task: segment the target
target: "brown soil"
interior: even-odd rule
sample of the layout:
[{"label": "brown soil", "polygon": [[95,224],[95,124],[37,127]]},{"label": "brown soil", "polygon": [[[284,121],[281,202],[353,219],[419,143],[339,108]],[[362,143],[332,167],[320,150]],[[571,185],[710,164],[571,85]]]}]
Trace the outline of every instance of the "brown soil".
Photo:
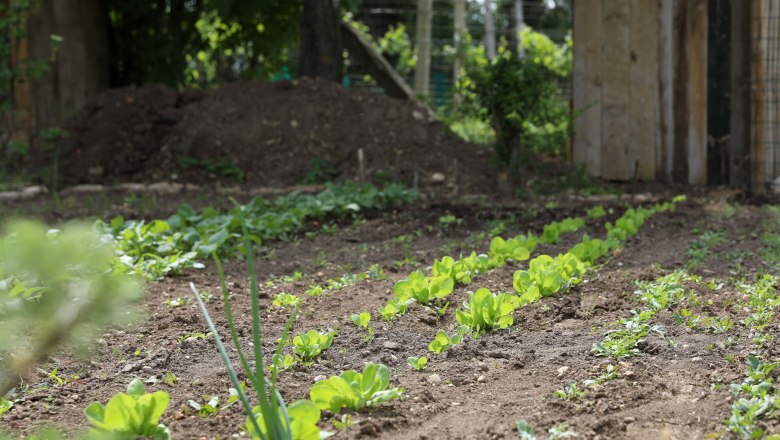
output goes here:
[{"label": "brown soil", "polygon": [[[344,225],[334,234],[266,246],[256,269],[268,279],[302,270],[304,279],[262,288],[262,306],[268,306],[275,292],[286,291],[301,294],[310,283],[379,264],[391,279],[380,281],[366,281],[316,297],[306,297],[293,331],[332,328],[339,330],[334,345],[311,368],[296,367],[281,374],[282,394],[289,400],[306,397],[315,377],[363,367],[365,361],[382,362],[391,367],[393,383],[403,387],[407,398],[352,415],[357,424],[335,438],[432,439],[516,439],[515,422],[524,418],[541,432],[564,421],[584,439],[703,439],[712,433],[723,433],[731,402],[727,384],[741,382],[750,342],[739,321],[745,314],[730,307],[737,293],[730,282],[719,292],[698,288],[698,294],[708,315],[729,316],[737,323],[730,333],[715,335],[675,325],[670,311],[659,317],[676,346],[651,337],[641,356],[624,360],[619,378],[593,389],[576,402],[562,401],[552,395],[564,385],[594,377],[607,361],[589,354],[605,326],[639,306],[631,294],[634,280],[651,280],[685,264],[688,245],[706,230],[724,230],[727,238],[696,272],[708,278],[729,279],[732,272],[743,274],[765,270],[755,253],[763,244],[753,232],[760,229],[763,214],[757,207],[741,206],[736,217],[726,220],[721,214],[721,202],[700,197],[681,206],[677,212],[654,216],[624,250],[568,293],[551,297],[517,312],[512,329],[488,334],[435,357],[426,350],[437,329],[455,329],[453,308],[441,319],[417,305],[407,315],[388,323],[374,317],[375,339],[365,342],[366,332],[350,324],[350,313],[375,310],[391,296],[392,282],[444,255],[486,249],[488,244],[471,233],[486,230],[491,219],[516,215],[507,235],[539,228],[549,221],[569,215],[583,215],[585,206],[553,211],[531,206],[487,209],[466,205],[419,206],[378,216],[361,225]],[[213,264],[203,270],[188,270],[184,275],[148,285],[146,300],[147,322],[137,327],[110,331],[96,344],[94,360],[83,364],[61,353],[41,369],[59,368],[60,376],[79,375],[79,379],[45,390],[46,376],[28,378],[28,391],[2,419],[0,426],[21,432],[47,422],[74,432],[87,426],[81,411],[92,401],[105,402],[135,377],[160,379],[167,371],[177,374],[180,383],[170,387],[160,381],[147,389],[168,391],[172,401],[163,419],[177,438],[226,438],[240,432],[245,419],[238,404],[213,417],[200,418],[187,407],[188,398],[203,402],[203,395],[228,396],[229,381],[212,341],[179,345],[179,336],[208,330],[193,301],[182,307],[168,307],[165,299],[189,295],[189,281],[215,296],[208,305],[214,317],[223,313]],[[231,261],[225,265],[244,344],[250,339],[247,271],[241,262]],[[470,290],[485,286],[494,291],[512,291],[512,272],[519,267],[510,265],[478,278],[470,286],[456,288],[452,304],[460,303]],[[286,312],[268,308],[263,314],[264,335],[279,335]],[[404,362],[408,356],[425,354],[432,360],[423,372],[412,371]],[[437,218],[448,211],[464,219],[464,225],[443,231]],[[537,253],[562,252],[581,237],[575,233],[557,245],[540,248]],[[585,231],[592,236],[603,235],[602,221],[590,221]],[[741,267],[726,255],[735,249],[747,252]],[[402,234],[416,235],[408,245],[397,239]],[[428,379],[435,373],[443,382],[434,386]],[[225,318],[216,318],[218,328],[225,333]],[[405,257],[420,262],[397,267]],[[770,430],[780,429],[777,419],[768,421]],[[334,430],[327,414],[321,427]],[[718,392],[710,387],[716,381],[725,384]],[[274,345],[270,342],[264,346],[268,354]]]},{"label": "brown soil", "polygon": [[[313,170],[312,161],[319,161],[322,169],[332,168],[338,178],[358,177],[358,148],[364,151],[366,177],[378,180],[391,178],[412,184],[442,183],[465,192],[492,192],[496,182],[490,147],[462,142],[417,104],[377,95],[364,90],[344,89],[337,84],[319,80],[302,79],[290,82],[242,82],[207,91],[189,90],[179,93],[160,85],[111,90],[99,96],[85,112],[66,129],[69,135],[63,145],[63,173],[67,183],[176,180],[197,183],[216,182],[242,182],[254,186],[284,186],[299,183]],[[433,182],[434,173],[443,173],[446,182]]]}]

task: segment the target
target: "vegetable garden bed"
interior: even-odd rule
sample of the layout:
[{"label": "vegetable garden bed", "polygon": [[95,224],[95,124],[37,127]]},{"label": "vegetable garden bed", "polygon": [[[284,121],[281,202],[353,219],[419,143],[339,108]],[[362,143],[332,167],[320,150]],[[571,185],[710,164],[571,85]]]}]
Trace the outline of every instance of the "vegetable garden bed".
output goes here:
[{"label": "vegetable garden bed", "polygon": [[[332,404],[322,411],[319,427],[341,438],[450,439],[565,438],[567,430],[585,438],[706,438],[710,435],[741,436],[779,431],[772,362],[778,360],[776,281],[762,274],[778,274],[775,233],[780,232],[776,213],[765,208],[731,205],[701,197],[672,205],[647,205],[636,211],[616,203],[602,210],[586,205],[557,209],[529,206],[492,210],[474,206],[371,204],[363,198],[359,209],[334,209],[335,215],[381,207],[370,216],[294,215],[298,225],[264,237],[255,249],[266,366],[292,309],[301,304],[290,337],[309,332],[283,351],[288,357],[279,374],[279,388],[286,401],[323,397],[309,391],[350,369],[362,373],[367,362],[388,367],[391,395],[355,412]],[[17,436],[43,424],[56,425],[73,436],[91,426],[83,412],[92,402],[105,403],[137,377],[149,392],[166,391],[171,399],[160,420],[176,438],[222,438],[248,436],[247,420],[189,286],[193,282],[204,296],[217,330],[229,346],[229,336],[216,265],[206,257],[214,250],[221,254],[239,338],[246,348],[251,340],[250,289],[245,262],[234,257],[242,251],[237,228],[215,228],[209,221],[196,237],[183,233],[174,243],[184,242],[204,268],[151,269],[143,303],[147,320],[139,326],[111,329],[96,342],[92,359],[85,363],[63,352],[55,353],[36,373],[25,377],[0,424]],[[178,219],[167,223],[174,230],[220,216],[179,209]],[[111,236],[120,237],[122,228],[138,232],[137,224],[114,222]],[[170,239],[155,241],[137,255],[152,254]],[[237,366],[237,353],[228,346],[228,352]],[[123,246],[126,255],[138,248]]]}]

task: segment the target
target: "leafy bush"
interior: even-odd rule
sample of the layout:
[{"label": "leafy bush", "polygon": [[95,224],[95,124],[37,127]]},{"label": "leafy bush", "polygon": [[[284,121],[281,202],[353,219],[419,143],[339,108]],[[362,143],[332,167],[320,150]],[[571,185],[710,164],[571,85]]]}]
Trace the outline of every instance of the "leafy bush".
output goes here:
[{"label": "leafy bush", "polygon": [[121,438],[149,438],[159,440],[171,440],[171,433],[165,425],[159,424],[159,420],[168,405],[170,399],[168,393],[161,391],[147,394],[141,381],[136,378],[131,381],[127,389],[127,393],[119,393],[113,396],[105,406],[97,402],[93,403],[84,410],[87,418],[95,427],[88,432],[89,439]]},{"label": "leafy bush", "polygon": [[469,327],[474,334],[483,334],[488,331],[497,328],[503,329],[512,325],[513,321],[513,312],[521,304],[517,296],[506,293],[495,294],[484,288],[480,288],[476,292],[469,294],[469,300],[463,303],[463,308],[456,311],[456,319],[459,324]]},{"label": "leafy bush", "polygon": [[368,363],[360,374],[354,370],[345,371],[338,376],[332,376],[327,379],[318,382],[311,388],[310,395],[311,400],[319,408],[334,413],[338,413],[345,408],[358,411],[371,406],[394,399],[402,397],[402,388],[389,388],[389,369],[384,365],[380,364]]},{"label": "leafy bush", "polygon": [[34,365],[56,349],[68,344],[84,350],[107,326],[127,324],[135,320],[135,305],[141,294],[141,286],[138,280],[128,274],[127,268],[116,261],[110,240],[105,240],[88,226],[80,224],[67,225],[61,230],[49,230],[42,224],[31,222],[18,222],[8,225],[0,242],[0,329],[0,396],[4,396]]}]

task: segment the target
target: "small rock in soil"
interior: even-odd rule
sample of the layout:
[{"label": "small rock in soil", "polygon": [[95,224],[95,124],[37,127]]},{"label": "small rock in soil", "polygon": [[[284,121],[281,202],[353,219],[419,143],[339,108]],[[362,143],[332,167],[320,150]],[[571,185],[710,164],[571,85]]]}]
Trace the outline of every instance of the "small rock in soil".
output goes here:
[{"label": "small rock in soil", "polygon": [[442,380],[439,374],[433,374],[428,377],[428,382],[429,382],[434,385],[437,385],[442,383]]},{"label": "small rock in soil", "polygon": [[387,341],[383,343],[383,347],[387,349],[393,350],[397,350],[401,348],[401,346],[399,343],[390,341]]},{"label": "small rock in soil", "polygon": [[477,382],[482,383],[486,382],[487,379],[486,378],[484,375],[480,375],[477,379]]},{"label": "small rock in soil", "polygon": [[562,378],[568,371],[570,367],[566,366],[561,366],[563,367],[558,368],[557,373],[557,378]]},{"label": "small rock in soil", "polygon": [[328,378],[324,375],[319,375],[315,377],[314,380],[315,383],[324,380]]}]

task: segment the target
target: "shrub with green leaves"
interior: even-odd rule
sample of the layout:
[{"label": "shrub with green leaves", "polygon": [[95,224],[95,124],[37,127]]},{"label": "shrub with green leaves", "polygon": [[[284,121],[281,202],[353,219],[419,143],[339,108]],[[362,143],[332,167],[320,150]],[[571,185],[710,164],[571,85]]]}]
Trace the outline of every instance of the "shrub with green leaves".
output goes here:
[{"label": "shrub with green leaves", "polygon": [[42,224],[31,222],[18,222],[7,225],[0,241],[0,346],[0,397],[4,395],[41,360],[57,349],[69,346],[85,354],[91,342],[109,326],[128,324],[137,319],[136,306],[142,291],[139,280],[129,275],[126,267],[116,261],[110,240],[105,240],[90,227],[82,224],[70,224],[59,230],[49,229]]},{"label": "shrub with green leaves", "polygon": [[492,329],[503,329],[512,325],[513,321],[513,312],[520,306],[520,301],[517,296],[506,293],[500,293],[496,294],[491,292],[485,288],[480,288],[475,293],[470,293],[468,301],[464,302],[462,308],[456,311],[456,319],[459,324],[466,326],[476,335],[483,334]]},{"label": "shrub with green leaves", "polygon": [[410,298],[423,305],[427,305],[434,301],[439,301],[445,298],[451,294],[454,288],[454,282],[450,277],[445,275],[432,277],[426,277],[424,273],[419,271],[412,272],[408,279],[399,281],[394,285],[393,290],[399,301],[404,301]]},{"label": "shrub with green leaves", "polygon": [[311,388],[310,395],[311,400],[320,409],[329,411],[335,414],[346,408],[356,411],[401,397],[403,390],[399,388],[389,388],[389,368],[381,364],[368,363],[362,371],[349,370],[342,373],[338,376],[332,376],[327,379],[318,382]]},{"label": "shrub with green leaves", "polygon": [[113,396],[105,406],[97,402],[93,403],[85,409],[86,418],[95,426],[88,433],[89,439],[122,438],[147,438],[159,440],[171,440],[171,434],[167,427],[158,422],[167,407],[170,399],[168,394],[162,390],[152,393],[145,393],[144,384],[138,379],[133,379],[128,386],[127,393],[119,393]]},{"label": "shrub with green leaves", "polygon": [[310,362],[320,355],[325,350],[331,346],[335,335],[335,331],[329,331],[323,332],[316,330],[311,330],[305,333],[301,333],[295,336],[292,341],[294,352],[303,362]]}]

